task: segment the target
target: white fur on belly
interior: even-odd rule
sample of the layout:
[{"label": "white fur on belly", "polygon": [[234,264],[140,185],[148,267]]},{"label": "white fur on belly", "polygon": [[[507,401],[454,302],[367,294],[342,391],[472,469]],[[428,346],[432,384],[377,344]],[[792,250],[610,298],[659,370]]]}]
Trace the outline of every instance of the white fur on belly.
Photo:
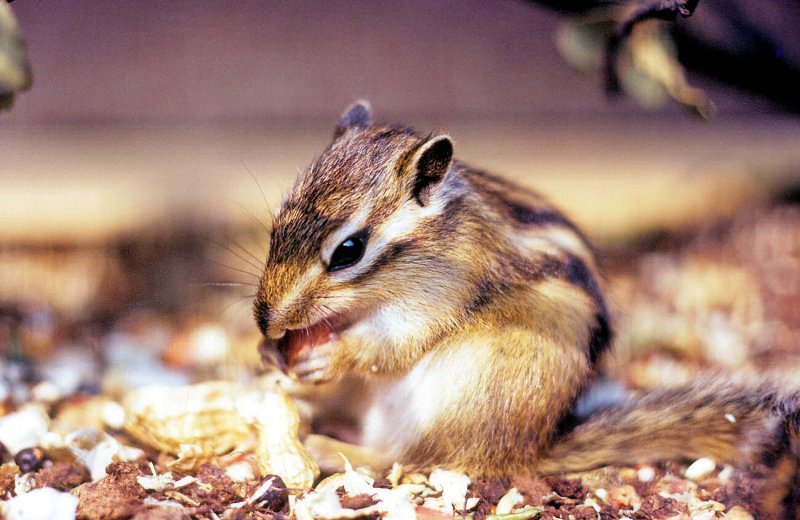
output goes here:
[{"label": "white fur on belly", "polygon": [[396,458],[437,420],[445,409],[456,410],[464,397],[474,390],[475,385],[482,372],[481,367],[490,361],[491,350],[487,340],[483,345],[462,345],[427,355],[406,375],[391,379],[386,379],[377,384],[374,401],[366,413],[362,430],[362,444],[392,459]]}]

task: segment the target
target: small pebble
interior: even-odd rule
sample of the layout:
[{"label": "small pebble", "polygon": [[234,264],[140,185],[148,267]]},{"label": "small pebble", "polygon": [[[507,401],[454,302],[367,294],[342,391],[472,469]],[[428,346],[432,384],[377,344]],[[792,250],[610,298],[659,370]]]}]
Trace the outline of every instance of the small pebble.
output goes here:
[{"label": "small pebble", "polygon": [[40,444],[42,436],[48,432],[50,420],[43,407],[36,405],[27,405],[18,411],[0,418],[0,440],[11,453],[17,453],[22,450]]},{"label": "small pebble", "polygon": [[267,475],[264,480],[264,481],[272,479],[272,482],[269,488],[259,497],[254,502],[259,503],[265,502],[264,507],[271,511],[280,511],[286,506],[288,499],[288,490],[283,480],[278,475]]},{"label": "small pebble", "polygon": [[619,478],[625,481],[630,481],[634,480],[638,478],[637,472],[635,468],[627,467],[622,467],[619,471]]},{"label": "small pebble", "polygon": [[656,473],[653,467],[648,465],[644,465],[637,469],[637,476],[639,481],[645,483],[643,482],[648,482],[652,481],[655,477]]},{"label": "small pebble", "polygon": [[102,410],[101,412],[104,424],[114,430],[120,430],[124,427],[125,421],[125,410],[120,404],[112,401],[108,401],[102,405]]},{"label": "small pebble", "polygon": [[730,481],[733,476],[734,470],[733,466],[729,465],[725,465],[718,475],[719,481],[726,482]]},{"label": "small pebble", "polygon": [[251,481],[257,478],[257,475],[252,461],[243,458],[223,465],[226,474],[235,482],[246,482]]},{"label": "small pebble", "polygon": [[64,397],[63,394],[57,385],[49,381],[44,381],[35,385],[31,390],[31,397],[36,401],[47,403],[52,403]]},{"label": "small pebble", "polygon": [[77,507],[79,502],[78,498],[68,493],[64,493],[48,487],[43,487],[16,496],[7,501],[4,509],[5,517],[9,520],[27,520],[38,519],[61,520],[70,520],[75,518]]},{"label": "small pebble", "polygon": [[693,462],[686,470],[684,476],[688,479],[696,481],[700,480],[708,475],[716,469],[716,462],[709,458],[700,458]]},{"label": "small pebble", "polygon": [[25,448],[19,452],[14,456],[14,460],[22,473],[28,473],[36,470],[40,468],[45,458],[45,452],[41,447]]},{"label": "small pebble", "polygon": [[642,503],[641,499],[633,486],[627,484],[613,488],[608,492],[608,501],[611,506],[618,509],[624,509],[636,511],[640,508]]},{"label": "small pebble", "polygon": [[662,482],[663,490],[671,495],[689,495],[692,491],[697,489],[697,484],[691,481],[684,479],[679,479],[671,481]]},{"label": "small pebble", "polygon": [[87,382],[81,382],[75,390],[75,394],[79,394],[91,396],[96,396],[101,394],[102,390],[97,383]]}]

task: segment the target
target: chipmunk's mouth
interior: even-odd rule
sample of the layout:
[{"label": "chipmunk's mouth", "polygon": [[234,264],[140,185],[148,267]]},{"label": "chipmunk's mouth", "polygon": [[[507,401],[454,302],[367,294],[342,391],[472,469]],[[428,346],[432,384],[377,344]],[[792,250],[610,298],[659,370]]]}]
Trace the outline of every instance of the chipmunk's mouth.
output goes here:
[{"label": "chipmunk's mouth", "polygon": [[318,347],[338,341],[341,334],[352,324],[344,315],[327,317],[307,327],[287,330],[284,336],[275,342],[282,367],[290,370],[295,368],[310,352]]}]

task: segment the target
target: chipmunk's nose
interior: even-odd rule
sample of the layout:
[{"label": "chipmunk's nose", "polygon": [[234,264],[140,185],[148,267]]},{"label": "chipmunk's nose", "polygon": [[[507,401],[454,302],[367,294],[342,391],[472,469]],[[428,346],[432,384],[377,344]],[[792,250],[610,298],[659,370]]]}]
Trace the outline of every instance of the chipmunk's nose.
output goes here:
[{"label": "chipmunk's nose", "polygon": [[268,304],[266,300],[261,298],[257,298],[254,302],[254,316],[261,333],[266,337],[272,340],[280,340],[286,333],[286,329],[279,322],[276,318],[276,312],[274,308]]},{"label": "chipmunk's nose", "polygon": [[253,314],[258,327],[261,332],[264,336],[268,336],[268,332],[273,321],[273,317],[274,311],[265,299],[257,296],[253,303]]}]

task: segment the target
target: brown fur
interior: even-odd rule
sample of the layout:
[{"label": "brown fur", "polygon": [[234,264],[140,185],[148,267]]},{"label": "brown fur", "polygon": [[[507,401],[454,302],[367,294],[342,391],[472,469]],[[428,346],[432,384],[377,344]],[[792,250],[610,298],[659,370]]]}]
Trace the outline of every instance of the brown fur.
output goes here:
[{"label": "brown fur", "polygon": [[[593,250],[582,233],[541,195],[450,159],[447,136],[423,137],[408,129],[371,125],[369,113],[363,105],[344,113],[332,144],[297,181],[275,218],[268,259],[253,309],[264,336],[278,339],[284,330],[302,328],[341,312],[360,319],[377,309],[391,308],[399,321],[413,320],[414,330],[376,328],[374,333],[338,340],[325,377],[359,376],[383,396],[417,368],[451,363],[454,385],[462,394],[421,396],[425,399],[452,402],[398,449],[402,462],[462,469],[474,475],[497,477],[523,472],[549,472],[584,469],[606,464],[707,456],[728,461],[744,454],[754,460],[767,454],[796,399],[765,385],[737,385],[703,382],[686,389],[664,391],[606,412],[560,437],[558,431],[584,388],[593,380],[595,362],[611,342],[611,327]],[[327,272],[321,256],[333,233],[359,219],[370,246],[380,250],[365,264],[340,273]],[[458,385],[463,373],[472,374],[467,386]],[[795,435],[797,426],[783,428]],[[398,430],[416,425],[396,424]]]}]

